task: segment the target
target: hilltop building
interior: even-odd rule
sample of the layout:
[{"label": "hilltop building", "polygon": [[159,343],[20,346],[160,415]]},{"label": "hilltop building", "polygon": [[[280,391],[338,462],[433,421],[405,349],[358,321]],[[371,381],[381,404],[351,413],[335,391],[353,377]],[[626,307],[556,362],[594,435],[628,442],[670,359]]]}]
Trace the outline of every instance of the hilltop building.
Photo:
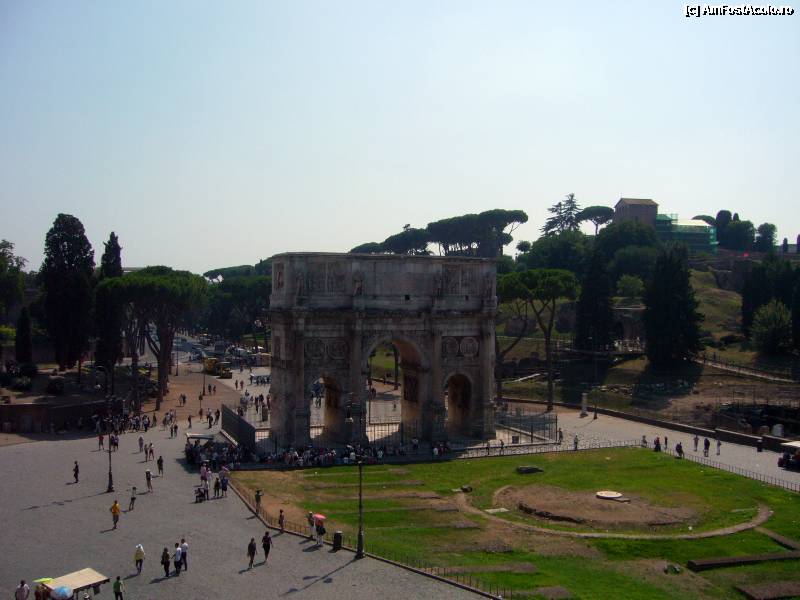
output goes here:
[{"label": "hilltop building", "polygon": [[686,244],[692,254],[702,253],[716,254],[718,243],[716,236],[716,229],[704,221],[695,219],[680,220],[676,214],[658,214],[658,204],[651,199],[621,198],[615,206],[614,223],[631,220],[652,226],[655,230],[658,238],[662,241],[680,242]]}]

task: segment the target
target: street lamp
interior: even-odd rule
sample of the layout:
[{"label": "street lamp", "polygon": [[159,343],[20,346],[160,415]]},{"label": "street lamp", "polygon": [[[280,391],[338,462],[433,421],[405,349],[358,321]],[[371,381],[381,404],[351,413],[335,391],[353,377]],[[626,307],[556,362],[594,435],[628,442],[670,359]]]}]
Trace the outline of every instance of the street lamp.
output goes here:
[{"label": "street lamp", "polygon": [[[111,450],[111,432],[109,432],[108,437],[108,455],[109,465],[108,478],[107,493],[113,493],[114,491],[112,467]],[[111,409],[110,411],[111,406],[110,397],[108,400],[108,414],[110,415]]]},{"label": "street lamp", "polygon": [[357,559],[364,558],[364,533],[363,510],[363,455],[358,457],[359,483],[359,527],[357,541],[357,549],[355,557]]}]

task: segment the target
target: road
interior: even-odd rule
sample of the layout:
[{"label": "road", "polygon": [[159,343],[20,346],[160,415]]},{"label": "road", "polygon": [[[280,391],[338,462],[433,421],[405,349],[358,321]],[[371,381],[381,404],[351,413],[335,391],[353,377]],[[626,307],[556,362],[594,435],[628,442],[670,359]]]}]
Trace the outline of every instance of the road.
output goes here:
[{"label": "road", "polygon": [[[266,566],[259,551],[256,567],[248,571],[245,550],[251,536],[259,542],[265,528],[232,492],[224,499],[194,504],[192,490],[198,476],[183,467],[181,437],[171,439],[159,428],[144,436],[165,459],[165,476],[154,478],[154,493],[145,493],[145,468],[156,469],[138,453],[137,434],[121,435],[120,450],[112,454],[116,494],[106,494],[108,453],[98,451],[95,437],[26,443],[0,448],[0,466],[7,484],[0,507],[4,559],[0,563],[0,596],[9,598],[20,579],[32,580],[44,576],[54,577],[89,566],[112,578],[122,575],[128,592],[124,598],[183,599],[278,597],[347,599],[403,598],[417,597],[455,599],[478,597],[462,590],[370,558],[355,562],[349,551],[313,550],[305,540],[289,534],[275,536],[275,546]],[[190,545],[189,572],[165,579],[158,560],[163,547],[171,547],[184,536]],[[132,483],[140,489],[134,511],[122,513],[118,530],[113,530],[109,508],[116,497],[126,510]],[[132,552],[140,542],[148,553],[142,575],[135,575]],[[80,461],[80,483],[72,483],[72,461]],[[101,597],[111,597],[110,586],[105,586]]]}]

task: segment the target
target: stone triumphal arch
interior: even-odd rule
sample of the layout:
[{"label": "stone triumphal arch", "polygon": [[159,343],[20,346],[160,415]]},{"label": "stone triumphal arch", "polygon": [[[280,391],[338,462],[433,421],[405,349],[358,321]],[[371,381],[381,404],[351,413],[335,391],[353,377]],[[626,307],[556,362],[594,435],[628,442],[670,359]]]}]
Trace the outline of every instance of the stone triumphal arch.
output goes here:
[{"label": "stone triumphal arch", "polygon": [[271,434],[276,444],[301,446],[310,443],[312,387],[319,380],[324,387],[324,435],[332,443],[364,442],[367,438],[366,405],[370,354],[381,344],[390,343],[398,350],[403,374],[400,388],[402,424],[415,426],[415,435],[423,440],[438,441],[454,437],[485,439],[494,438],[493,379],[495,356],[495,264],[487,259],[416,256],[315,253],[287,253],[272,257],[273,288],[270,303],[272,337]]}]

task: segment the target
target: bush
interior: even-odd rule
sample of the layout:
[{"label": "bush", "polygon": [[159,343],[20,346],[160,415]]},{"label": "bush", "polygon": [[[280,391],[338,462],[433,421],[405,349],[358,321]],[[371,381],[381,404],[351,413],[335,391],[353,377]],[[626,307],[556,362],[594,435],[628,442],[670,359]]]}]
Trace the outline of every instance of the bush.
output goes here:
[{"label": "bush", "polygon": [[32,380],[28,377],[21,376],[14,378],[11,382],[11,388],[18,391],[26,391],[30,390],[32,386]]},{"label": "bush", "polygon": [[784,304],[776,300],[772,300],[767,304],[762,306],[756,311],[751,329],[751,335],[755,346],[761,353],[772,355],[788,352],[791,347],[792,338],[791,319],[789,311]]},{"label": "bush", "polygon": [[744,342],[745,340],[744,336],[736,334],[728,334],[721,337],[720,340],[724,345],[730,345]]},{"label": "bush", "polygon": [[46,389],[46,393],[53,395],[61,395],[64,391],[64,378],[60,376],[51,376],[48,380]]},{"label": "bush", "polygon": [[28,378],[33,379],[38,375],[38,369],[36,363],[25,363],[19,365],[18,370],[20,375]]},{"label": "bush", "polygon": [[632,275],[625,274],[620,277],[617,286],[617,291],[618,295],[627,298],[641,298],[644,292],[644,284],[640,278]]}]

